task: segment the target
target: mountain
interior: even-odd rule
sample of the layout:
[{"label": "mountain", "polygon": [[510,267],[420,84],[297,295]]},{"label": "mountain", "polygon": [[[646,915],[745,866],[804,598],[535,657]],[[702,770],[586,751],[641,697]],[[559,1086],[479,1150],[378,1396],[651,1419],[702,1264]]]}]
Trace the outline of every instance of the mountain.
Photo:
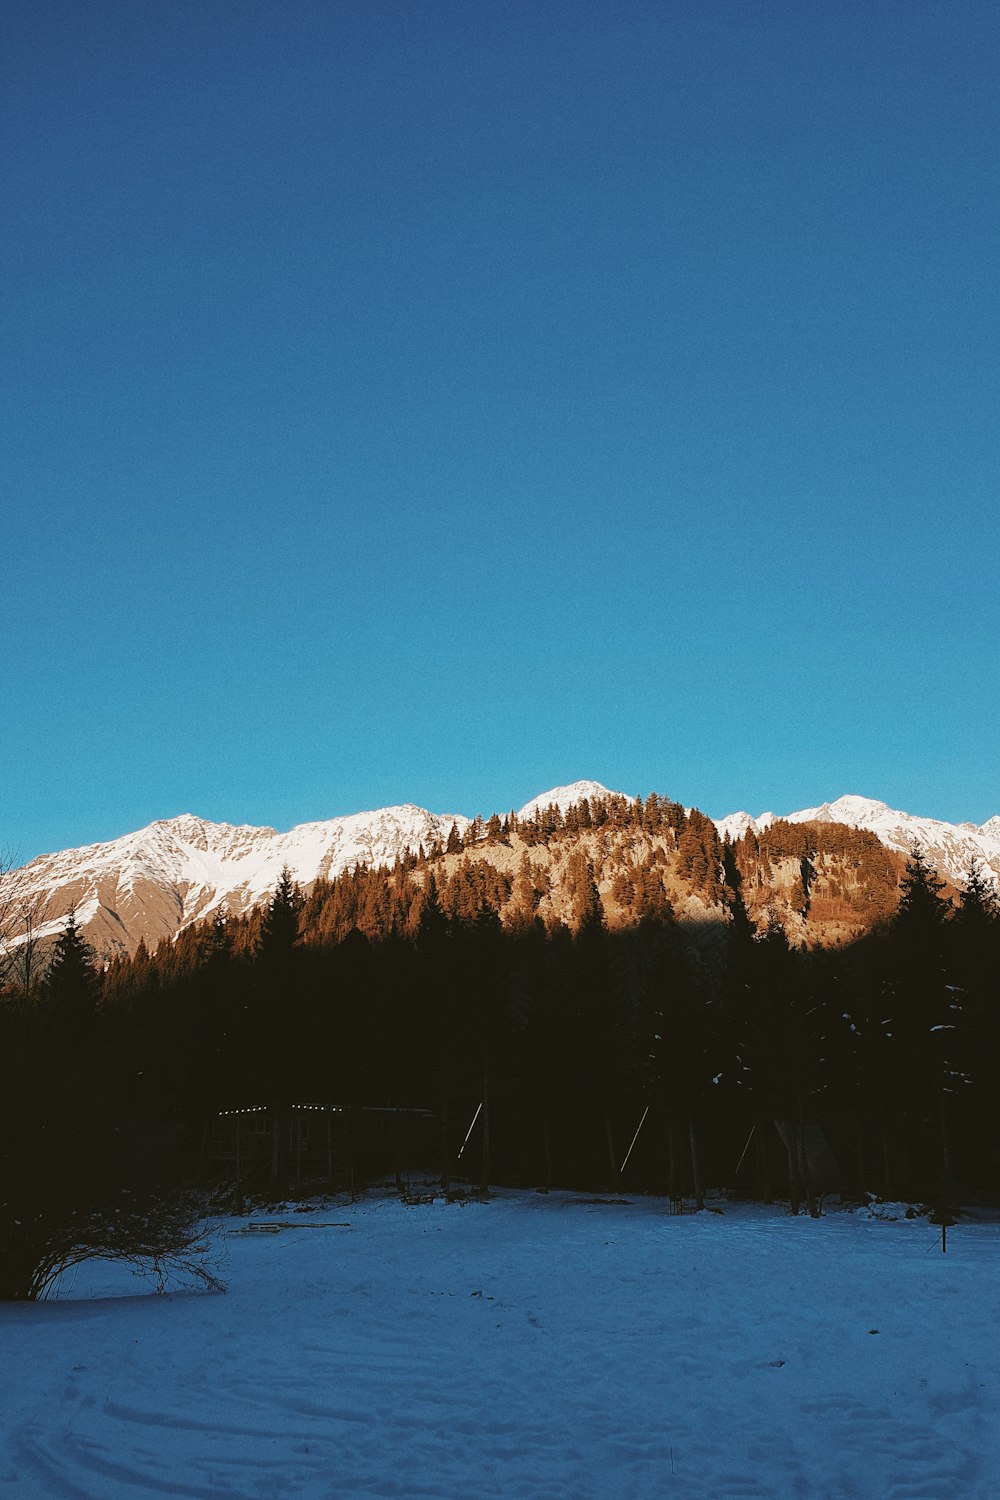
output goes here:
[{"label": "mountain", "polygon": [[[148,948],[224,908],[236,916],[266,901],[284,867],[303,888],[359,865],[391,866],[402,853],[444,847],[453,826],[464,836],[472,821],[461,813],[438,814],[407,804],[299,825],[288,831],[213,823],[189,814],[158,822],[113,841],[42,856],[5,877],[0,894],[0,915],[30,911],[32,935],[44,940],[61,930],[69,909],[99,954],[134,950],[142,939]],[[1000,816],[980,826],[920,818],[864,797],[848,796],[786,815],[785,822],[845,825],[869,832],[885,847],[906,855],[917,842],[945,876],[961,885],[973,857],[1000,882]],[[526,803],[516,816],[525,821],[555,806],[562,814],[583,802],[623,796],[586,779],[543,792]],[[615,881],[633,877],[638,845],[630,833],[619,841],[601,878],[601,896],[613,918],[625,910],[614,892]],[[714,821],[719,834],[737,840],[748,832],[761,833],[777,821],[774,815],[739,812]],[[501,848],[489,851],[489,859],[515,873],[518,851]],[[674,905],[687,899],[683,876],[665,878]],[[597,861],[596,830],[584,840],[586,853]],[[660,854],[670,867],[673,847],[668,838]]]},{"label": "mountain", "polygon": [[113,841],[39,857],[7,877],[8,898],[17,908],[32,904],[34,935],[42,939],[61,930],[68,910],[74,909],[78,924],[99,953],[136,947],[141,938],[148,947],[224,907],[233,913],[241,913],[266,900],[285,866],[303,887],[358,864],[391,865],[402,852],[445,842],[453,825],[463,832],[470,820],[459,814],[435,814],[409,804],[299,825],[282,834],[274,829],[212,823],[189,814],[158,822]]},{"label": "mountain", "polygon": [[524,805],[518,812],[517,816],[522,819],[532,818],[537,812],[556,806],[561,813],[586,799],[590,800],[622,795],[621,793],[613,793],[599,783],[587,780],[581,780],[540,794]]},{"label": "mountain", "polygon": [[[940,872],[957,885],[964,885],[971,860],[975,859],[995,880],[1000,881],[1000,816],[995,816],[980,826],[971,823],[953,824],[892,809],[886,803],[856,795],[844,795],[835,801],[783,815],[781,820],[792,823],[834,823],[870,831],[888,848],[908,855],[916,844]],[[720,835],[736,840],[748,831],[759,832],[771,826],[777,819],[773,813],[764,813],[755,818],[743,811],[714,820]]]},{"label": "mountain", "polygon": [[[285,866],[303,888],[360,864],[390,867],[402,853],[445,844],[453,825],[463,834],[472,820],[459,813],[435,814],[412,803],[299,825],[284,833],[271,828],[213,823],[189,814],[157,822],[113,841],[40,856],[6,878],[7,906],[31,909],[33,935],[41,940],[61,932],[68,911],[74,910],[79,926],[99,954],[135,949],[141,939],[149,947],[223,908],[237,915],[267,900]],[[567,808],[587,797],[611,795],[594,781],[582,781],[538,795],[519,814],[529,817],[535,806]]]}]

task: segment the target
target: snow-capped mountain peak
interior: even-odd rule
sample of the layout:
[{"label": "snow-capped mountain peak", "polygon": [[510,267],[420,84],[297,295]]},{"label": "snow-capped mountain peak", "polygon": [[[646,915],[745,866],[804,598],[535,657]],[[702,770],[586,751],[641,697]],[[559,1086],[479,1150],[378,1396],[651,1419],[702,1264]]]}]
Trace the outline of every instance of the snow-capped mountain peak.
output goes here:
[{"label": "snow-capped mountain peak", "polygon": [[[135,947],[141,938],[149,947],[224,908],[239,914],[267,900],[284,867],[303,888],[358,865],[389,866],[403,853],[445,844],[453,826],[463,835],[472,820],[460,813],[437,814],[409,803],[297,825],[284,833],[270,827],[215,823],[188,812],[161,820],[111,841],[41,856],[7,877],[16,888],[19,907],[27,899],[32,905],[35,936],[50,936],[61,930],[69,910],[74,910],[79,924],[99,953]],[[582,781],[541,794],[525,807],[524,814],[554,804],[564,809],[584,798],[610,795],[598,782]]]},{"label": "snow-capped mountain peak", "polygon": [[872,827],[890,817],[896,816],[886,803],[855,794],[846,794],[831,802],[824,803],[819,807],[806,809],[787,815],[787,821],[794,822],[816,821],[841,823],[856,827]]},{"label": "snow-capped mountain peak", "polygon": [[533,798],[520,809],[517,815],[520,818],[530,819],[539,811],[555,805],[562,812],[585,799],[600,799],[621,794],[613,792],[595,781],[581,780],[568,785],[554,788]]},{"label": "snow-capped mountain peak", "polygon": [[766,811],[755,817],[744,811],[739,811],[714,820],[720,839],[728,838],[734,842],[742,837],[748,832],[761,832],[775,820],[775,814]]},{"label": "snow-capped mountain peak", "polygon": [[462,833],[471,821],[462,814],[435,814],[410,804],[298,825],[283,834],[273,828],[210,822],[188,813],[156,822],[113,841],[41,856],[10,875],[20,905],[27,899],[37,904],[34,920],[37,937],[60,931],[70,908],[98,951],[135,946],[141,937],[149,946],[224,907],[239,913],[266,900],[286,866],[303,887],[359,864],[388,865],[404,852],[445,842],[454,823]]},{"label": "snow-capped mountain peak", "polygon": [[[149,947],[223,908],[239,914],[267,900],[284,868],[305,888],[360,864],[390,866],[401,853],[445,844],[453,824],[463,834],[471,820],[461,813],[436,814],[410,803],[298,825],[289,830],[211,822],[188,812],[161,820],[115,840],[43,856],[3,878],[18,911],[31,907],[33,934],[40,938],[60,931],[71,908],[98,952],[135,947],[141,937]],[[917,817],[870,798],[852,794],[786,815],[789,822],[837,822],[871,831],[888,847],[907,854],[918,845],[942,873],[961,886],[973,860],[1000,885],[1000,814],[977,826]],[[519,810],[523,820],[553,805],[563,811],[583,800],[619,795],[594,780],[581,780],[540,793]],[[775,820],[775,814],[738,812],[715,821],[720,834],[737,840],[749,831],[761,832]]]},{"label": "snow-capped mountain peak", "polygon": [[[782,815],[784,821],[794,823],[819,822],[840,823],[872,832],[888,847],[908,855],[916,846],[923,850],[932,864],[956,884],[964,885],[971,861],[976,860],[984,871],[1000,883],[1000,816],[993,817],[980,827],[972,824],[952,824],[939,820],[919,817],[890,807],[885,802],[849,793],[831,802]],[[721,836],[738,839],[748,831],[760,832],[776,820],[770,812],[754,818],[742,811],[714,821]]]}]

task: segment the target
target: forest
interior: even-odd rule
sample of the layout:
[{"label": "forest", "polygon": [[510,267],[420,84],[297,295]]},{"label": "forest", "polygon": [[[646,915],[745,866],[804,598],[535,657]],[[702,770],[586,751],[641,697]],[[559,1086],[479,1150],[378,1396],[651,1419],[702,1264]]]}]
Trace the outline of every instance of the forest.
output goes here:
[{"label": "forest", "polygon": [[[349,1183],[405,1161],[452,1183],[659,1193],[700,1206],[708,1185],[818,1212],[824,1193],[871,1194],[929,1204],[944,1217],[959,1203],[1000,1193],[1000,912],[994,887],[975,867],[957,892],[939,878],[918,848],[904,861],[865,833],[835,825],[784,825],[723,845],[702,813],[653,797],[542,811],[526,822],[495,817],[384,869],[358,867],[302,893],[285,871],[265,908],[232,919],[223,912],[155,949],[97,963],[70,914],[43,973],[26,985],[10,970],[0,1016],[3,1201],[0,1289],[22,1286],[39,1241],[62,1221],[139,1199],[149,1184],[153,1138],[173,1141],[160,1175],[228,1192],[235,1185],[205,1160],[207,1122],[253,1107],[278,1118],[300,1104],[337,1111],[341,1126],[356,1111],[393,1112],[393,1162],[354,1138]],[[315,1189],[276,1148],[265,1175],[240,1186],[263,1194]],[[346,1186],[341,1152],[328,1183]]]}]

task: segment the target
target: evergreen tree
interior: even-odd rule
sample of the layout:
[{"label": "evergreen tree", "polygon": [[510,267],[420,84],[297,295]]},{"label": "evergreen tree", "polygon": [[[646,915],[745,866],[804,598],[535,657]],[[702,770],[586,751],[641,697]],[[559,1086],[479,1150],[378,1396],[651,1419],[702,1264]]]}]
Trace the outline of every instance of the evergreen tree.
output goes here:
[{"label": "evergreen tree", "polygon": [[233,953],[233,940],[229,925],[228,911],[223,906],[213,917],[206,947],[206,965],[210,967],[223,966],[231,961]]},{"label": "evergreen tree", "polygon": [[528,851],[523,850],[517,875],[513,883],[511,903],[505,914],[505,919],[511,929],[522,933],[534,923],[540,896]]},{"label": "evergreen tree", "polygon": [[963,1035],[955,1039],[965,1044],[956,1048],[961,1069],[970,1081],[961,1091],[963,1097],[959,1123],[965,1115],[968,1155],[980,1181],[994,1181],[1000,1162],[1000,1066],[1000,904],[995,886],[988,880],[976,862],[972,860],[954,917],[949,926],[951,973],[961,1005]]},{"label": "evergreen tree", "polygon": [[55,945],[51,962],[42,984],[42,997],[45,1007],[61,1026],[72,1029],[87,1025],[93,1019],[100,990],[100,979],[95,967],[93,950],[82,936],[76,922],[75,914],[72,910],[68,915],[64,929]]},{"label": "evergreen tree", "polygon": [[270,1181],[271,1191],[278,1190],[285,1168],[285,1141],[282,1134],[283,1117],[291,1104],[298,1072],[300,1037],[299,1013],[302,1007],[298,945],[303,898],[285,866],[266,909],[256,948],[256,986],[248,1016],[248,1054],[252,1060],[254,1094],[268,1101],[272,1141]]},{"label": "evergreen tree", "polygon": [[937,937],[951,912],[951,903],[941,894],[945,885],[930,865],[924,852],[918,845],[914,845],[907,863],[896,920],[893,925],[897,934],[905,939],[912,947],[925,951],[938,949]]},{"label": "evergreen tree", "polygon": [[571,853],[567,862],[566,888],[571,900],[570,927],[577,935],[592,931],[604,930],[603,908],[595,877],[593,864],[581,847]]},{"label": "evergreen tree", "polygon": [[705,1107],[713,1073],[713,1042],[710,1023],[711,1013],[704,994],[700,992],[678,932],[670,925],[648,918],[635,930],[618,936],[618,968],[626,960],[619,982],[625,1000],[633,1054],[632,1071],[653,1114],[653,1142],[657,1131],[666,1146],[666,1171],[657,1170],[656,1182],[661,1191],[664,1179],[671,1199],[682,1197],[682,1184],[688,1180],[698,1208],[703,1206],[699,1158],[697,1117]]},{"label": "evergreen tree", "polygon": [[265,965],[280,965],[289,958],[300,937],[299,920],[304,902],[298,886],[294,882],[287,866],[282,869],[275,891],[269,901],[260,934],[256,955]]},{"label": "evergreen tree", "polygon": [[[916,1136],[919,1120],[936,1106],[939,1122],[941,1211],[953,1180],[951,1133],[951,1099],[962,1081],[961,1059],[963,1022],[961,998],[950,971],[948,921],[953,908],[943,892],[945,883],[937,876],[922,850],[914,846],[906,867],[899,908],[888,930],[887,972],[883,988],[884,1027],[891,1030],[895,1093],[909,1136]],[[923,1150],[933,1159],[933,1142],[928,1138]],[[908,1184],[927,1193],[927,1181]]]},{"label": "evergreen tree", "polygon": [[977,860],[973,857],[966,871],[964,888],[960,893],[955,918],[956,928],[964,937],[969,936],[975,941],[981,936],[995,933],[1000,922],[1000,901],[996,887],[984,875]]},{"label": "evergreen tree", "polygon": [[414,932],[418,951],[432,959],[439,954],[448,935],[449,925],[441,905],[436,878],[432,872],[427,875],[426,885],[416,893],[410,915],[410,927]]}]

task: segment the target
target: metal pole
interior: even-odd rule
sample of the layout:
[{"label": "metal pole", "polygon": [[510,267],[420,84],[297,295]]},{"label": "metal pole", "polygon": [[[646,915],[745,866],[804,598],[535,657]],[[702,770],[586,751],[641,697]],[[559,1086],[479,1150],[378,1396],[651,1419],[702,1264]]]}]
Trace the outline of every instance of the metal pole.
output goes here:
[{"label": "metal pole", "polygon": [[638,1137],[649,1111],[649,1105],[647,1105],[643,1113],[628,1151],[620,1168],[620,1173],[623,1173]]},{"label": "metal pole", "polygon": [[751,1131],[734,1173],[734,1178],[738,1173],[748,1150],[756,1128],[755,1123]]},{"label": "metal pole", "polygon": [[460,1150],[459,1149],[458,1158],[460,1160],[466,1145],[467,1145],[473,1129],[483,1108],[483,1101],[481,1101],[475,1113]]}]

